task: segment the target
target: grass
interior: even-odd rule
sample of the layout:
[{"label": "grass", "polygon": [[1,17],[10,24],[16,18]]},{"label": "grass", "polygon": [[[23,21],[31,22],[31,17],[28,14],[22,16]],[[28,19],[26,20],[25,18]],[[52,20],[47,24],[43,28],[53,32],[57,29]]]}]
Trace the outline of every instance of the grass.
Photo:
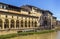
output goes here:
[{"label": "grass", "polygon": [[5,39],[10,38],[17,37],[17,34],[15,33],[12,34],[2,35],[1,34],[0,39]]},{"label": "grass", "polygon": [[53,32],[56,30],[43,30],[45,31],[35,32],[22,32],[17,34],[20,35],[26,35],[37,34],[41,34]]},{"label": "grass", "polygon": [[41,34],[53,32],[56,30],[43,30],[45,31],[35,32],[23,32],[10,34],[5,35],[1,35],[0,38],[1,39],[14,38],[12,37],[22,36],[35,34]]}]

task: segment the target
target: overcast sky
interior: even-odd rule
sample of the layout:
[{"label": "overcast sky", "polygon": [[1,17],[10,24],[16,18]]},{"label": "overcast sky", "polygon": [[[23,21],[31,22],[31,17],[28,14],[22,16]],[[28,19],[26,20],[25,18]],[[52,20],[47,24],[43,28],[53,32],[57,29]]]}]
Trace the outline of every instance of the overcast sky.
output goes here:
[{"label": "overcast sky", "polygon": [[1,2],[13,5],[18,6],[26,5],[26,4],[35,6],[45,10],[49,10],[53,13],[55,17],[57,17],[58,20],[60,20],[60,0],[0,0],[0,2]]}]

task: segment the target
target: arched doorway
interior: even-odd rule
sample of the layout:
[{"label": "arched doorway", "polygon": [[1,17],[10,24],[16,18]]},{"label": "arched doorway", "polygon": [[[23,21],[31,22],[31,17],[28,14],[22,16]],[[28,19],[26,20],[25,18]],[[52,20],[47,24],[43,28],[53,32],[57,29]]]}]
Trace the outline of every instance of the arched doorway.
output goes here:
[{"label": "arched doorway", "polygon": [[4,28],[9,28],[9,20],[7,19],[5,19],[4,26]]},{"label": "arched doorway", "polygon": [[43,22],[43,26],[47,26],[48,24],[48,18],[46,17],[44,17]]},{"label": "arched doorway", "polygon": [[19,20],[16,20],[16,28],[19,28]]},{"label": "arched doorway", "polygon": [[44,20],[43,24],[44,22],[44,24],[42,25],[47,26],[48,23],[47,20]]},{"label": "arched doorway", "polygon": [[35,27],[37,27],[37,22],[35,20]]},{"label": "arched doorway", "polygon": [[33,20],[32,23],[32,27],[34,27],[33,24]]},{"label": "arched doorway", "polygon": [[0,29],[2,29],[2,19],[0,19]]},{"label": "arched doorway", "polygon": [[30,27],[30,19],[28,22],[28,26]]},{"label": "arched doorway", "polygon": [[21,27],[23,27],[23,20],[21,20]]},{"label": "arched doorway", "polygon": [[12,18],[11,23],[11,28],[14,28],[15,22]]}]

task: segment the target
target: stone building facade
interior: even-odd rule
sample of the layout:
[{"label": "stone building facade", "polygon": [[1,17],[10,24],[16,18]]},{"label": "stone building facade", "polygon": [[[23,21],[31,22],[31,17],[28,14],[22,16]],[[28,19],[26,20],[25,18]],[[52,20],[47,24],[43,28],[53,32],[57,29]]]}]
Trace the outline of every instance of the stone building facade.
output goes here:
[{"label": "stone building facade", "polygon": [[56,22],[57,27],[58,26],[60,26],[60,21],[58,19]]},{"label": "stone building facade", "polygon": [[51,29],[52,27],[52,17],[53,13],[52,13],[48,10],[44,10],[43,12],[42,10],[42,15],[41,20],[42,18],[41,22],[42,20],[41,24],[41,27],[44,29]]},{"label": "stone building facade", "polygon": [[52,24],[53,28],[57,26],[57,18],[53,16]]},{"label": "stone building facade", "polygon": [[51,29],[53,24],[53,15],[50,11],[46,10],[43,10],[37,7],[29,5],[25,5],[20,7],[15,6],[3,3],[0,3],[0,34],[4,34],[17,33],[17,31],[25,31],[39,29]]},{"label": "stone building facade", "polygon": [[23,8],[18,7],[11,5],[6,4],[4,3],[0,3],[0,34],[4,34],[7,33],[5,34],[13,33],[17,33],[17,31],[22,31],[27,30],[25,31],[32,30],[38,28],[38,23],[39,25],[38,21],[40,16],[41,16],[41,12],[37,13],[37,11],[35,12],[34,10],[36,10],[32,8],[32,10],[30,11],[27,10]]}]

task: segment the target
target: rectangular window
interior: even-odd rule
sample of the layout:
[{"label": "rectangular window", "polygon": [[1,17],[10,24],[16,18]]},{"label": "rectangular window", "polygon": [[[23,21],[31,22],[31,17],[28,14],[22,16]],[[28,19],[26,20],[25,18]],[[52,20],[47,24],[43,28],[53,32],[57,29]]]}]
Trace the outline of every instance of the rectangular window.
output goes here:
[{"label": "rectangular window", "polygon": [[2,6],[5,8],[3,9],[6,9],[6,5]]},{"label": "rectangular window", "polygon": [[6,9],[6,5],[4,5],[0,4],[0,8],[5,9]]},{"label": "rectangular window", "polygon": [[0,8],[2,8],[2,5],[0,3]]}]

